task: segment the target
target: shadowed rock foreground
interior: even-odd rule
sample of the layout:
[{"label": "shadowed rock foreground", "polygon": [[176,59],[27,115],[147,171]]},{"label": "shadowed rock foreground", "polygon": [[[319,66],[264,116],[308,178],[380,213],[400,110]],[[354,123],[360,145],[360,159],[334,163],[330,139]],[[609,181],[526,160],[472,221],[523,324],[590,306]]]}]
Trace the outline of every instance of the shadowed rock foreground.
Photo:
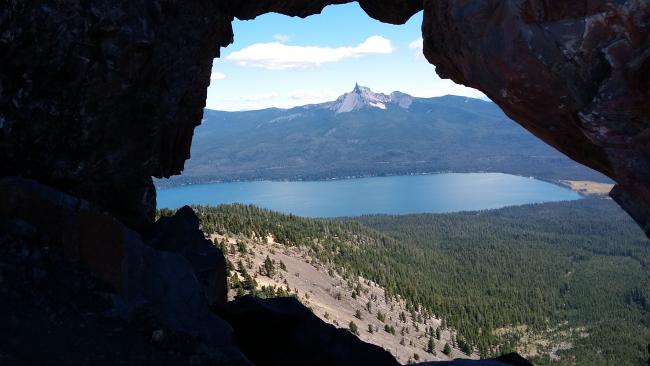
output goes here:
[{"label": "shadowed rock foreground", "polygon": [[[250,328],[235,321],[230,324],[210,310],[223,305],[223,257],[202,240],[190,212],[183,211],[174,219],[154,225],[155,193],[151,178],[179,174],[189,154],[193,130],[201,121],[213,59],[233,38],[231,23],[235,16],[245,20],[271,11],[302,17],[320,12],[324,6],[348,0],[230,1],[92,1],[10,0],[0,8],[0,177],[0,227],[3,294],[0,301],[11,322],[1,328],[3,339],[41,337],[45,343],[78,345],[73,349],[43,347],[29,352],[16,342],[0,346],[2,364],[57,363],[54,356],[74,355],[69,364],[105,359],[118,363],[156,362],[164,357],[179,357],[178,364],[250,364],[249,358],[268,365],[281,357],[247,357],[245,344]],[[374,19],[399,24],[424,9],[424,53],[440,75],[482,90],[518,123],[571,158],[600,171],[618,182],[611,195],[650,234],[650,207],[650,51],[648,33],[650,6],[646,1],[608,1],[554,2],[543,0],[360,0],[360,5]],[[394,364],[378,350],[333,334],[331,344],[345,344],[352,358],[363,355]],[[322,347],[311,353],[315,360],[333,359],[335,350]],[[100,348],[100,343],[113,325],[117,335]],[[94,274],[75,274],[71,260]],[[142,324],[144,331],[124,331],[129,324]],[[37,304],[42,322],[28,321],[36,312]],[[267,306],[261,303],[248,309],[254,314]],[[40,286],[51,294],[32,292]],[[89,311],[81,311],[87,299]],[[267,311],[269,321],[277,315]],[[315,329],[325,324],[312,322]]]},{"label": "shadowed rock foreground", "polygon": [[[58,364],[81,365],[89,363],[100,365],[118,364],[265,365],[399,365],[389,353],[377,346],[365,343],[346,330],[338,329],[322,321],[293,298],[264,300],[246,297],[225,304],[227,288],[225,260],[222,253],[200,233],[198,219],[189,207],[182,208],[172,217],[162,218],[143,236],[127,228],[109,215],[101,212],[88,203],[24,178],[9,177],[0,180],[0,280],[2,284],[0,307],[10,318],[0,330],[0,336],[11,341],[0,345],[0,357],[4,364]],[[32,342],[45,345],[35,350]]]}]

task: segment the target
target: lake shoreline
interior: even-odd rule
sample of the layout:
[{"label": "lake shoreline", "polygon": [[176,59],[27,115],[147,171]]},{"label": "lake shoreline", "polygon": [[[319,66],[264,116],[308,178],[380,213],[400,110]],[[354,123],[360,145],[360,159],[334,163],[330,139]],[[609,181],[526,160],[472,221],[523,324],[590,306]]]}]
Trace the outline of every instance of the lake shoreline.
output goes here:
[{"label": "lake shoreline", "polygon": [[[532,176],[515,173],[500,171],[451,171],[418,172],[414,173],[376,174],[369,174],[354,176],[338,176],[310,179],[282,179],[270,178],[248,179],[202,179],[186,182],[174,182],[173,178],[154,178],[154,185],[157,190],[161,190],[188,186],[209,184],[232,183],[257,182],[318,182],[341,181],[358,179],[388,177],[415,176],[426,176],[442,174],[490,174],[492,173],[509,175],[526,178],[531,178],[553,184],[581,193],[565,182],[592,182],[598,184],[613,184],[611,180],[606,182],[602,181],[582,180],[570,178],[559,179],[555,179],[539,176]],[[178,177],[183,175],[173,176]]]},{"label": "lake shoreline", "polygon": [[371,177],[348,179],[334,179],[323,181],[249,181],[191,184],[158,190],[158,208],[175,209],[184,205],[213,205],[233,203],[251,204],[277,211],[308,217],[331,217],[381,214],[439,213],[484,210],[526,204],[580,199],[584,196],[560,184],[523,176],[499,173],[448,173],[407,175],[384,177]]},{"label": "lake shoreline", "polygon": [[176,188],[202,185],[232,183],[267,182],[321,182],[342,181],[359,179],[389,177],[418,176],[429,176],[443,174],[489,174],[493,173],[510,175],[525,178],[530,178],[549,183],[563,188],[567,188],[579,194],[583,197],[601,196],[608,196],[608,194],[603,192],[603,186],[610,186],[610,191],[615,183],[585,180],[569,179],[551,179],[543,177],[533,176],[528,176],[520,174],[497,171],[441,171],[437,172],[414,173],[400,174],[372,174],[356,176],[333,177],[329,178],[313,179],[272,179],[267,178],[255,179],[210,180],[192,182],[156,184],[164,179],[154,179],[154,184],[157,191]]}]

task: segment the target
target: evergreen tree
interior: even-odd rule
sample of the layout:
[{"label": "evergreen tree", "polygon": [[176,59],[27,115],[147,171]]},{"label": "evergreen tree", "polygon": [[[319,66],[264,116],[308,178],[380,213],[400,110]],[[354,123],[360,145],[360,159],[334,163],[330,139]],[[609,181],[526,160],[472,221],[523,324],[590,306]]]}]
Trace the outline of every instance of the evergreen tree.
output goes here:
[{"label": "evergreen tree", "polygon": [[271,278],[274,276],[275,272],[275,267],[272,260],[270,259],[268,255],[267,254],[266,260],[265,258],[264,265],[265,275],[270,278]]},{"label": "evergreen tree", "polygon": [[385,314],[384,314],[380,311],[378,309],[377,314],[377,319],[382,322],[385,322]]},{"label": "evergreen tree", "polygon": [[358,326],[352,321],[350,321],[349,325],[349,329],[353,334],[358,335],[359,335]]},{"label": "evergreen tree", "polygon": [[450,344],[445,343],[445,345],[443,349],[443,353],[448,356],[451,356],[452,352],[452,348],[448,345]]},{"label": "evergreen tree", "polygon": [[434,338],[432,337],[430,337],[427,346],[427,352],[433,354],[435,353],[435,345]]},{"label": "evergreen tree", "polygon": [[235,270],[235,266],[233,264],[231,260],[230,262],[230,260],[226,258],[227,271],[230,272]]},{"label": "evergreen tree", "polygon": [[246,254],[247,252],[245,243],[238,241],[237,244],[237,249],[240,254]]}]

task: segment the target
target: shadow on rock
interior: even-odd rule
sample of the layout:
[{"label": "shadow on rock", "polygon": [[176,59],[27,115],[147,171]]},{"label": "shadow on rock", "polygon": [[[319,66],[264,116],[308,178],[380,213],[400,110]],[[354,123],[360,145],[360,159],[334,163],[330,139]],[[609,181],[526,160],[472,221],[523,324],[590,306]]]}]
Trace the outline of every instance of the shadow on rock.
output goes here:
[{"label": "shadow on rock", "polygon": [[388,352],[377,346],[362,341],[346,330],[339,329],[321,320],[297,300],[293,298],[258,299],[248,295],[228,303],[219,314],[233,326],[237,342],[246,356],[258,366],[283,365],[283,366],[298,365],[324,366],[329,365],[357,365],[389,366],[400,365]]}]

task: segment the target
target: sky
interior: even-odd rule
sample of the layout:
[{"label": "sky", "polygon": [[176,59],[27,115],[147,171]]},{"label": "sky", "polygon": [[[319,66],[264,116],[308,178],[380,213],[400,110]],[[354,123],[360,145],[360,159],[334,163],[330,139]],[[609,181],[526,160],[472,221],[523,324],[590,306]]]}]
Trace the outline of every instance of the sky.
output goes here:
[{"label": "sky", "polygon": [[421,32],[422,13],[415,14],[405,25],[392,25],[381,23],[368,17],[356,3],[326,7],[321,14],[302,19],[276,14],[267,14],[250,21],[235,20],[233,27],[235,36],[233,45],[221,49],[221,58],[214,60],[210,85],[206,102],[208,109],[231,111],[260,109],[271,107],[285,108],[334,100],[341,94],[351,91],[356,83],[387,94],[393,91],[399,91],[419,97],[430,97],[451,94],[485,98],[481,92],[441,79],[436,75],[434,66],[428,63],[422,54],[422,43]]}]

